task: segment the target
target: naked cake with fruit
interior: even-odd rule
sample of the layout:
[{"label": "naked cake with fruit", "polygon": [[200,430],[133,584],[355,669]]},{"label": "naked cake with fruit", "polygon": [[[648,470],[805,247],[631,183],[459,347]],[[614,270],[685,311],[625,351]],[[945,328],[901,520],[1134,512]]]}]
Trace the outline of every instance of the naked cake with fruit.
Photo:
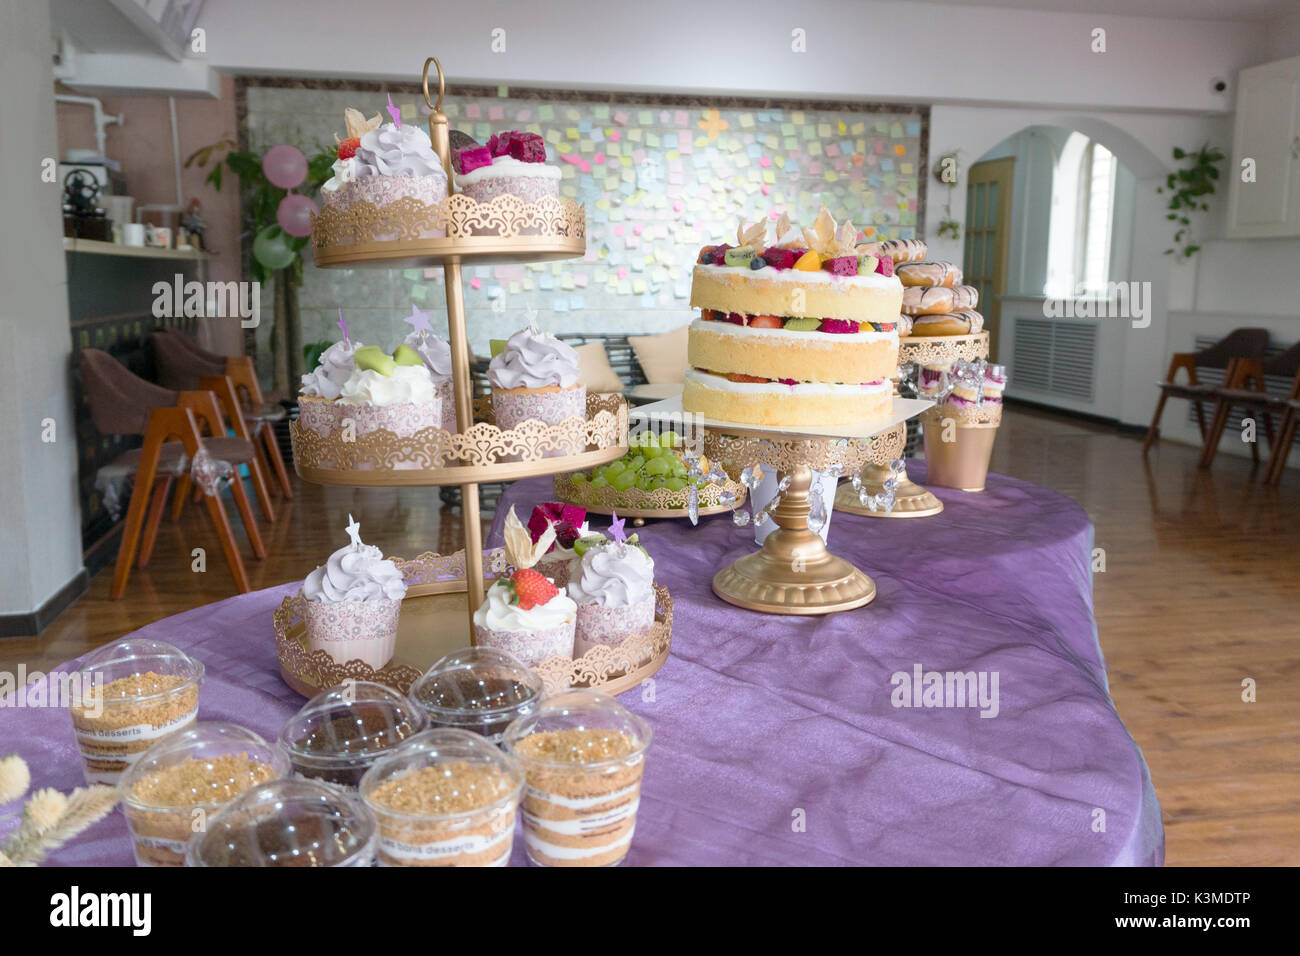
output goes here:
[{"label": "naked cake with fruit", "polygon": [[891,378],[897,366],[899,316],[904,292],[890,257],[877,255],[857,243],[858,233],[850,221],[838,226],[824,207],[810,229],[794,230],[784,214],[778,220],[774,245],[766,245],[766,222],[739,226],[736,245],[705,246],[693,273],[691,305],[702,312],[688,330],[688,363],[682,400],[684,410],[720,420],[771,426],[826,426],[865,422],[885,416],[891,407]]}]

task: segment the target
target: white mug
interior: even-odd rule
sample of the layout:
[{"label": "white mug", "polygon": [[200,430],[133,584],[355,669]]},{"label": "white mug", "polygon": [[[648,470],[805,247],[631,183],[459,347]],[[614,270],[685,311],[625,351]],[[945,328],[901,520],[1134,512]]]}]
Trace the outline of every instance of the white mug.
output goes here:
[{"label": "white mug", "polygon": [[123,223],[121,229],[124,245],[143,247],[145,244],[145,228],[144,224],[138,223]]}]

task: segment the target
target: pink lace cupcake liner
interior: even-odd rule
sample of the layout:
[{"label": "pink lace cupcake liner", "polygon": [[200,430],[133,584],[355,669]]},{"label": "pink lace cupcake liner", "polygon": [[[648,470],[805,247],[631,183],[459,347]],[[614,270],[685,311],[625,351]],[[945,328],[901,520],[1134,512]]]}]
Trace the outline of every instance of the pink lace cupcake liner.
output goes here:
[{"label": "pink lace cupcake liner", "polygon": [[453,384],[450,379],[444,382],[435,385],[435,393],[440,403],[441,409],[440,416],[442,429],[452,433],[458,433],[458,427]]},{"label": "pink lace cupcake liner", "polygon": [[[408,226],[395,216],[390,224],[385,218],[385,207],[406,198],[411,198],[435,208],[447,198],[447,181],[445,175],[435,174],[419,176],[377,176],[354,179],[332,193],[321,193],[326,206],[336,206],[343,211],[358,202],[367,202],[379,207],[374,233],[365,241],[391,241],[400,239],[444,237],[446,230],[431,228],[418,229],[412,234]],[[350,245],[357,240],[355,236],[341,238],[340,245]],[[431,223],[436,214],[436,208],[428,217]]]},{"label": "pink lace cupcake liner", "polygon": [[509,653],[527,666],[535,666],[552,656],[572,657],[574,650],[574,623],[570,621],[551,628],[538,630],[493,630],[478,624],[474,625],[476,646],[487,646]]},{"label": "pink lace cupcake liner", "polygon": [[[492,389],[492,406],[497,427],[504,429],[513,428],[530,419],[539,420],[548,425],[556,425],[568,418],[576,417],[586,419],[586,395],[585,386],[579,385],[550,392],[536,392],[523,389]],[[561,448],[545,456],[550,457],[581,453],[586,447],[582,445],[575,445],[566,449]]]},{"label": "pink lace cupcake liner", "polygon": [[[322,436],[345,429],[345,420],[352,419],[356,437],[360,438],[377,430],[388,430],[401,437],[410,437],[423,429],[443,426],[443,404],[435,391],[435,400],[429,403],[401,403],[381,406],[344,404],[312,397],[302,397],[300,401],[299,426],[313,431]],[[397,461],[390,466],[396,470],[423,467],[418,461]],[[371,470],[373,465],[365,462],[354,465],[356,470]],[[319,467],[329,467],[329,462],[321,462]]]},{"label": "pink lace cupcake liner", "polygon": [[582,656],[593,647],[600,645],[615,646],[630,636],[648,631],[654,623],[655,598],[650,597],[630,605],[613,606],[590,603],[579,603],[577,613],[574,656]]},{"label": "pink lace cupcake liner", "polygon": [[499,176],[481,180],[463,187],[462,192],[481,203],[486,203],[500,195],[513,195],[526,202],[535,202],[546,197],[559,198],[559,179],[539,176]]},{"label": "pink lace cupcake liner", "polygon": [[358,659],[377,671],[391,660],[394,654],[401,602],[385,598],[367,600],[336,602],[306,601],[304,605],[304,618],[309,653],[324,649],[336,663],[342,665]]}]

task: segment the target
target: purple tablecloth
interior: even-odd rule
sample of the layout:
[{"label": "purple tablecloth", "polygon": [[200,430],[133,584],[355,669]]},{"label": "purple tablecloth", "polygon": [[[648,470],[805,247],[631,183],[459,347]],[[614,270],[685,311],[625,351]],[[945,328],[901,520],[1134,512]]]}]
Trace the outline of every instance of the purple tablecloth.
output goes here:
[{"label": "purple tablecloth", "polygon": [[[751,528],[735,528],[728,517],[651,523],[640,532],[676,605],[672,655],[652,684],[620,698],[655,729],[630,864],[776,865],[785,864],[1160,864],[1164,851],[1159,809],[1143,757],[1113,708],[1092,613],[1090,571],[1092,529],[1083,511],[1067,498],[1013,479],[993,475],[983,495],[936,489],[947,510],[935,518],[888,521],[836,513],[831,524],[830,547],[868,572],[878,584],[878,598],[864,609],[815,619],[762,615],[724,605],[709,589],[714,571],[754,547]],[[200,718],[235,721],[270,738],[303,701],[279,680],[270,615],[294,583],[231,599],[157,622],[138,632],[179,645],[206,662]],[[83,782],[70,722],[59,709],[0,709],[0,754],[16,748],[33,768],[33,785],[68,789]],[[998,714],[986,719],[973,707],[895,707],[892,674],[921,671],[998,673]],[[124,818],[117,812],[52,858],[58,864],[131,864]],[[505,495],[525,519],[534,503],[551,499],[549,478],[517,482]],[[922,481],[924,467],[909,468]]]}]

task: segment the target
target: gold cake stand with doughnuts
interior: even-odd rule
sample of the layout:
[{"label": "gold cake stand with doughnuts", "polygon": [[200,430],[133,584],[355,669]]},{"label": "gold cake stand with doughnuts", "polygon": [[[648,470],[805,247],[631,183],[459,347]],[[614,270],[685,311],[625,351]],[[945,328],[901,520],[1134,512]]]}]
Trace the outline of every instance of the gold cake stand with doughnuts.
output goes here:
[{"label": "gold cake stand with doughnuts", "polygon": [[906,442],[906,421],[932,405],[928,402],[894,397],[891,417],[878,424],[824,428],[773,428],[718,421],[683,411],[680,397],[634,409],[632,418],[684,423],[690,432],[702,428],[704,454],[733,474],[755,465],[776,471],[780,500],[769,516],[777,528],[767,535],[760,550],[741,557],[715,574],[711,585],[719,598],[742,608],[773,614],[817,615],[850,610],[870,603],[876,595],[875,581],[850,562],[831,553],[822,537],[809,526],[813,473],[838,469],[842,474],[871,465],[884,466],[901,455]]},{"label": "gold cake stand with doughnuts", "polygon": [[[431,140],[448,178],[448,198],[430,205],[408,196],[382,209],[363,201],[344,208],[333,204],[313,218],[311,243],[316,264],[323,267],[391,269],[440,266],[444,271],[457,431],[429,428],[405,437],[383,429],[351,437],[340,429],[321,434],[295,423],[290,427],[297,471],[308,482],[361,486],[460,486],[464,532],[464,577],[457,590],[465,591],[469,619],[484,600],[485,582],[478,484],[586,469],[621,457],[628,448],[628,408],[621,396],[589,395],[585,414],[550,425],[531,419],[511,429],[497,428],[484,406],[475,414],[461,270],[463,264],[522,263],[581,257],[586,252],[584,208],[571,200],[546,197],[531,203],[507,194],[482,203],[453,191],[449,121],[442,109],[446,79],[437,57],[426,59],[421,77]],[[437,100],[429,94],[430,65],[436,69]]]},{"label": "gold cake stand with doughnuts", "polygon": [[[982,331],[974,334],[953,336],[916,336],[899,338],[899,366],[911,364],[917,368],[930,364],[948,365],[957,360],[971,361],[989,357],[989,332]],[[911,480],[904,471],[898,476],[893,509],[872,511],[861,503],[858,490],[846,484],[837,490],[835,509],[851,514],[883,518],[917,518],[937,515],[944,510],[943,502],[931,492]],[[892,475],[887,465],[872,462],[863,466],[860,475],[862,491],[869,495],[875,495],[883,491],[883,483]],[[897,379],[894,394],[898,394]]]}]

